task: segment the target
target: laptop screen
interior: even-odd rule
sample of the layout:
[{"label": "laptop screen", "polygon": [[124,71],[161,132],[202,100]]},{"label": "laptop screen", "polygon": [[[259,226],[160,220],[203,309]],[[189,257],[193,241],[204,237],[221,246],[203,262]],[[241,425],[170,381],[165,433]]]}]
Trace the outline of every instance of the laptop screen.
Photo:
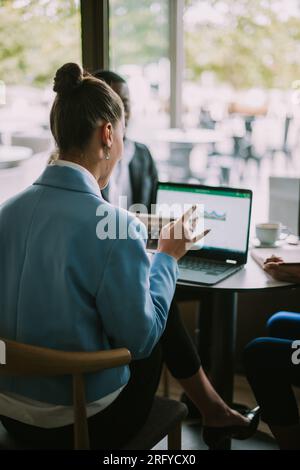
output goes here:
[{"label": "laptop screen", "polygon": [[[198,245],[202,248],[201,252],[201,256],[206,255],[212,256],[217,255],[223,259],[229,258],[246,263],[248,249],[250,218],[251,213],[252,193],[250,190],[211,187],[207,186],[175,183],[158,183],[157,197],[156,202],[156,213],[164,217],[179,217],[184,211],[188,209],[189,205],[198,204],[200,209],[200,223],[198,232],[204,229],[211,229],[211,232]],[[195,254],[200,254],[200,250],[196,250]]]}]

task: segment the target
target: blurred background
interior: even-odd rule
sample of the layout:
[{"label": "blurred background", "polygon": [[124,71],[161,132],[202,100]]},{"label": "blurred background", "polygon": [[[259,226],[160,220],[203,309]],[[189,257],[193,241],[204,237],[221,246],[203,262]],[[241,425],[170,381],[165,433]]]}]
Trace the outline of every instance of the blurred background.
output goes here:
[{"label": "blurred background", "polygon": [[[54,98],[52,89],[54,73],[62,64],[72,61],[82,63],[90,72],[103,67],[117,72],[128,81],[132,103],[132,112],[128,136],[148,145],[156,162],[160,180],[179,181],[248,188],[253,190],[253,223],[266,222],[273,214],[299,236],[300,140],[300,0],[81,0],[0,0],[0,204],[25,188],[39,176],[55,148],[49,128],[49,111]],[[251,338],[265,334],[265,320],[279,309],[299,311],[299,290],[275,292],[239,295],[236,358],[238,372],[242,370],[241,359],[243,348]],[[197,338],[199,304],[188,302],[181,308],[192,335]],[[240,379],[237,400],[250,403],[248,386]],[[239,393],[245,389],[248,394],[247,399]]]},{"label": "blurred background", "polygon": [[[179,2],[182,9],[177,16],[177,27],[175,35],[170,32],[170,9],[174,7],[169,0],[109,0],[109,67],[128,79],[132,101],[132,117],[128,133],[132,138],[149,145],[158,167],[160,180],[201,182],[213,185],[243,186],[254,190],[254,209],[256,221],[264,221],[268,215],[269,176],[299,176],[300,102],[299,98],[300,60],[300,6],[298,0],[186,0]],[[81,21],[80,0],[1,0],[0,5],[0,143],[0,203],[25,187],[37,177],[44,167],[53,145],[49,129],[49,110],[54,97],[52,90],[53,77],[57,68],[67,61],[82,62]],[[176,110],[172,117],[172,99],[174,109],[174,98]]]}]

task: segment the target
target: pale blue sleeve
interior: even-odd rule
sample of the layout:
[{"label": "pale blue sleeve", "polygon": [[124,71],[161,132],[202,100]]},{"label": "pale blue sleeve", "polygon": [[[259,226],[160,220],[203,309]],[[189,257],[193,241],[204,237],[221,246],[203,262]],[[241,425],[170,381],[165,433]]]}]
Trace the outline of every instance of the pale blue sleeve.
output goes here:
[{"label": "pale blue sleeve", "polygon": [[137,232],[137,239],[116,240],[106,264],[103,278],[97,293],[96,302],[105,333],[109,337],[112,347],[125,347],[129,349],[134,359],[139,359],[148,356],[164,331],[171,302],[174,294],[178,272],[177,261],[172,257],[163,253],[156,254],[150,263],[145,247],[145,239],[146,233],[139,228]]}]

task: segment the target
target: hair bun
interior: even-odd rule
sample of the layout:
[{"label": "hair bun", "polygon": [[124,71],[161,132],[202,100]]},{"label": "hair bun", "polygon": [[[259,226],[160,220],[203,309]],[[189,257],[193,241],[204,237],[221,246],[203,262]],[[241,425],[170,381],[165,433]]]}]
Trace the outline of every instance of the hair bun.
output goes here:
[{"label": "hair bun", "polygon": [[83,70],[78,64],[74,63],[67,63],[57,70],[54,80],[54,84],[53,89],[57,94],[62,95],[66,95],[71,93],[81,85],[83,80],[84,75]]}]

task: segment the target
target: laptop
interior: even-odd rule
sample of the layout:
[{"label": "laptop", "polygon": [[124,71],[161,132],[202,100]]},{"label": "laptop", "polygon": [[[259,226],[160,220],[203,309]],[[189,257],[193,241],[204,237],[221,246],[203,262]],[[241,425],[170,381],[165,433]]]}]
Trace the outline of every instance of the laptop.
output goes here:
[{"label": "laptop", "polygon": [[[247,263],[252,199],[252,191],[245,189],[239,189],[180,183],[158,182],[156,200],[156,214],[160,217],[177,217],[184,213],[190,205],[197,204],[201,209],[201,214],[199,218],[201,222],[201,231],[205,229],[211,229],[210,233],[193,247],[179,262],[179,280],[189,283],[208,285],[214,285],[238,271]],[[170,207],[178,209],[176,214],[170,213]],[[199,233],[196,227],[195,233]]]}]

